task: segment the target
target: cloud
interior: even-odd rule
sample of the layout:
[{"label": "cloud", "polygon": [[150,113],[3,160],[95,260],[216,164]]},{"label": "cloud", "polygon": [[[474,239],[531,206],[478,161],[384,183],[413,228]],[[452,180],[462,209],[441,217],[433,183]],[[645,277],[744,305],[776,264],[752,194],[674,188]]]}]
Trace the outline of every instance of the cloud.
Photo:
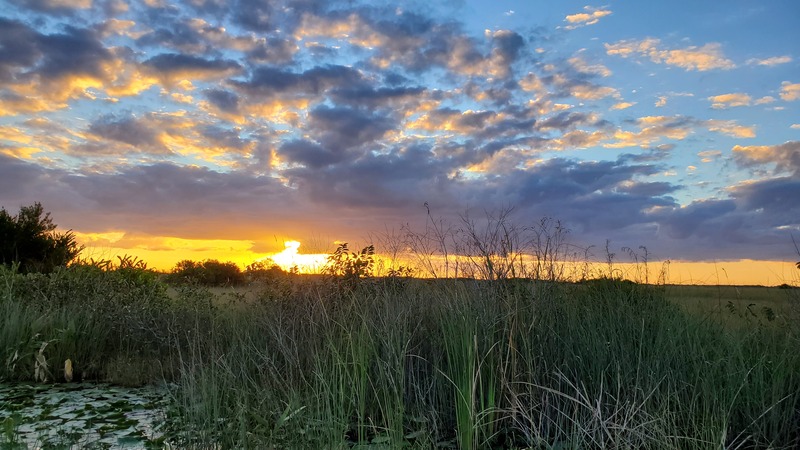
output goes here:
[{"label": "cloud", "polygon": [[710,120],[702,121],[701,124],[707,127],[709,131],[718,132],[727,135],[740,138],[752,138],[756,137],[755,126],[745,126],[737,124],[735,121],[725,120],[718,120],[712,119]]},{"label": "cloud", "polygon": [[143,66],[151,71],[166,86],[170,87],[183,80],[207,80],[222,79],[238,73],[243,69],[236,61],[221,59],[207,59],[190,55],[168,53],[154,56],[143,62]]},{"label": "cloud", "polygon": [[787,81],[784,81],[781,86],[780,98],[786,101],[794,101],[800,99],[800,83],[793,84]]},{"label": "cloud", "polygon": [[101,118],[90,125],[88,131],[99,138],[115,141],[127,144],[143,152],[163,153],[168,152],[163,143],[159,141],[157,133],[155,129],[142,121],[130,116],[121,118],[110,115]]},{"label": "cloud", "polygon": [[696,153],[701,158],[701,162],[706,163],[711,163],[722,155],[722,152],[717,150],[707,150]]},{"label": "cloud", "polygon": [[792,177],[781,177],[737,184],[728,189],[738,206],[746,210],[760,213],[765,221],[772,227],[791,225],[800,226],[800,197],[796,194],[800,189],[800,180],[796,175]]},{"label": "cloud", "polygon": [[204,94],[212,104],[224,112],[233,113],[237,113],[239,109],[241,98],[233,92],[220,89],[211,89],[204,91]]},{"label": "cloud", "polygon": [[490,36],[492,43],[492,49],[489,57],[490,67],[489,73],[494,77],[503,79],[508,78],[511,74],[511,67],[518,58],[525,44],[525,42],[521,35],[513,31],[507,30],[499,30],[492,33],[486,33]]},{"label": "cloud", "polygon": [[712,103],[711,107],[715,109],[725,109],[733,107],[750,105],[752,100],[749,95],[741,93],[731,93],[729,94],[725,94],[708,97],[708,100]]},{"label": "cloud", "polygon": [[249,81],[232,81],[231,84],[240,91],[254,97],[295,96],[317,96],[334,87],[357,86],[362,84],[362,75],[356,70],[348,67],[337,65],[329,65],[309,69],[303,72],[295,72],[266,66],[257,68],[253,71]]},{"label": "cloud", "polygon": [[[264,241],[264,235],[325,231],[337,239],[361,238],[368,230],[426,217],[420,206],[427,201],[444,215],[489,205],[516,204],[522,221],[534,221],[545,215],[558,217],[592,244],[608,239],[662,247],[664,256],[703,257],[702,252],[745,231],[772,237],[771,221],[757,218],[755,199],[767,192],[791,192],[795,148],[755,150],[758,145],[737,147],[732,158],[720,158],[717,139],[755,137],[757,124],[687,115],[631,114],[651,98],[661,106],[697,107],[697,102],[677,102],[667,77],[645,88],[644,74],[612,72],[613,55],[647,60],[692,71],[733,68],[719,44],[673,47],[653,38],[609,43],[586,41],[584,50],[562,55],[551,29],[532,28],[473,30],[469,24],[424,8],[407,8],[363,2],[219,0],[71,3],[66,0],[31,0],[12,4],[11,16],[0,21],[0,202],[46,201],[65,225],[85,233],[126,230],[125,245],[170,248],[141,236],[174,236],[191,239]],[[794,85],[785,81],[780,92],[759,98],[724,91],[707,99],[715,109],[796,99]],[[717,198],[680,207],[679,200],[709,192],[682,185],[689,163],[700,175],[719,172]],[[610,8],[588,8],[567,17],[562,27],[572,29],[595,24],[611,14]],[[713,249],[713,256],[730,253],[756,248],[729,244],[733,249]],[[757,179],[743,184],[739,167],[749,168]],[[772,185],[763,177],[775,168]],[[621,76],[635,84],[618,85]]]},{"label": "cloud", "polygon": [[674,139],[678,140],[686,138],[691,132],[695,123],[689,118],[681,116],[647,116],[636,119],[635,124],[639,130],[635,131],[618,130],[614,132],[613,137],[614,141],[604,144],[604,147],[611,148],[620,148],[637,146],[642,147],[649,147],[654,143],[663,139]]},{"label": "cloud", "polygon": [[733,147],[733,153],[735,161],[740,165],[746,167],[751,167],[766,164],[774,164],[776,172],[789,172],[800,176],[800,141],[790,141],[783,144],[770,146],[743,146],[737,145]]},{"label": "cloud", "polygon": [[83,10],[91,8],[94,0],[20,0],[20,6],[28,8],[37,11],[55,15],[67,15],[72,13],[76,10]]},{"label": "cloud", "polygon": [[697,200],[683,207],[659,208],[651,215],[660,223],[669,238],[685,240],[695,235],[705,238],[711,237],[707,230],[715,230],[720,233],[726,228],[724,216],[735,211],[736,206],[733,200]]},{"label": "cloud", "polygon": [[348,108],[319,106],[310,112],[308,125],[310,134],[319,142],[324,142],[326,146],[339,149],[348,149],[373,144],[396,126],[396,122],[389,117],[378,114],[368,114],[361,111]]},{"label": "cloud", "polygon": [[[109,48],[104,45],[98,31],[65,25],[60,33],[42,34],[23,23],[0,18],[0,46],[3,56],[0,60],[0,79],[3,83],[3,96],[12,100],[12,106],[18,104],[18,109],[11,108],[7,104],[2,113],[8,115],[30,112],[61,109],[67,106],[68,102],[77,99],[95,99],[102,93],[114,96],[125,96],[134,95],[150,87],[154,82],[141,74],[130,59],[132,55],[129,49],[117,47]],[[13,100],[23,98],[29,100],[29,104],[19,104]]]},{"label": "cloud", "polygon": [[609,109],[614,110],[621,110],[629,108],[635,105],[637,103],[635,102],[619,102],[615,104]]},{"label": "cloud", "polygon": [[682,49],[663,49],[660,39],[648,38],[641,40],[625,40],[610,44],[604,44],[608,55],[614,55],[626,58],[637,56],[647,57],[655,63],[677,66],[686,70],[705,71],[720,69],[725,70],[737,67],[732,61],[724,57],[720,43],[709,43],[700,47],[692,46]]},{"label": "cloud", "polygon": [[300,164],[308,168],[317,169],[333,164],[341,162],[345,156],[342,148],[336,150],[324,147],[317,143],[304,140],[294,140],[283,143],[279,149],[279,154],[289,162]]},{"label": "cloud", "polygon": [[607,67],[601,64],[591,64],[584,59],[579,53],[568,60],[569,64],[578,72],[582,74],[595,75],[603,77],[608,77],[613,73]]},{"label": "cloud", "polygon": [[782,56],[771,57],[763,59],[753,58],[747,60],[746,62],[748,65],[771,66],[769,67],[788,63],[793,60],[791,56],[786,55]]},{"label": "cloud", "polygon": [[567,15],[564,20],[570,24],[564,27],[569,30],[570,30],[598,23],[601,18],[612,14],[612,11],[605,9],[596,9],[589,6],[585,6],[584,9],[586,12]]}]

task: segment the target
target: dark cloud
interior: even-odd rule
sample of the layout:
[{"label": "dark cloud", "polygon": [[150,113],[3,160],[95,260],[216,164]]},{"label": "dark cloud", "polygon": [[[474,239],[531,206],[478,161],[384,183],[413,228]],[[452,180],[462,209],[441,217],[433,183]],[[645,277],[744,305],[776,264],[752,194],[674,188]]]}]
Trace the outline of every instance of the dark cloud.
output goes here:
[{"label": "dark cloud", "polygon": [[238,24],[248,29],[258,31],[271,31],[279,21],[273,19],[273,15],[275,11],[274,1],[268,0],[238,0],[232,9],[234,21]]},{"label": "dark cloud", "polygon": [[40,182],[46,182],[45,176],[46,172],[38,166],[4,154],[0,151],[0,191],[3,202],[0,206],[4,206],[7,209],[14,208],[21,205],[12,204],[11,201],[22,201],[31,190]]},{"label": "dark cloud", "polygon": [[292,39],[274,37],[276,38],[270,38],[253,46],[251,50],[247,51],[247,58],[258,63],[267,63],[276,64],[289,63],[293,60],[295,53],[299,50],[297,45]]},{"label": "dark cloud", "polygon": [[733,200],[704,200],[695,202],[683,207],[677,207],[657,212],[654,216],[665,229],[670,238],[685,239],[698,232],[703,233],[715,228],[720,218],[735,211],[736,205]]},{"label": "dark cloud", "polygon": [[101,62],[112,59],[110,51],[103,45],[94,31],[66,26],[64,33],[40,36],[39,47],[44,56],[38,67],[38,72],[47,77],[56,77],[75,73],[89,74],[100,77],[102,73]]},{"label": "dark cloud", "polygon": [[303,188],[316,204],[347,208],[353,207],[384,210],[399,208],[398,212],[419,204],[434,197],[438,199],[446,198],[451,187],[444,170],[446,166],[437,161],[430,147],[423,144],[417,144],[404,147],[397,147],[384,154],[366,154],[350,164],[331,165],[320,170],[311,170],[307,168],[295,168],[286,172],[294,184]]},{"label": "dark cloud", "polygon": [[358,71],[348,67],[335,65],[317,67],[298,73],[272,67],[261,67],[254,70],[249,80],[244,82],[235,81],[231,83],[241,91],[252,96],[269,98],[278,95],[288,95],[316,96],[334,87],[341,86],[351,86],[361,84],[362,78]]},{"label": "dark cloud", "polygon": [[794,224],[800,224],[800,178],[794,177],[781,177],[736,185],[730,189],[731,193],[737,204],[742,208],[749,211],[756,211],[769,217],[777,219],[775,226]]},{"label": "dark cloud", "polygon": [[26,25],[20,22],[0,17],[0,81],[6,82],[12,80],[19,70],[32,66],[37,60],[41,53],[37,45],[39,34]]},{"label": "dark cloud", "polygon": [[321,105],[310,112],[308,130],[316,142],[305,140],[293,140],[280,145],[279,153],[290,161],[314,169],[358,158],[361,153],[355,149],[374,142],[380,139],[396,125],[394,121],[384,116],[369,114],[362,111],[348,108],[331,108]]},{"label": "dark cloud", "polygon": [[542,130],[549,130],[553,129],[563,131],[569,130],[581,125],[592,124],[593,118],[590,114],[578,112],[563,111],[547,118],[539,122],[538,128]]},{"label": "dark cloud", "polygon": [[76,2],[76,6],[71,6],[59,0],[16,0],[19,2],[19,6],[31,9],[32,10],[53,15],[70,15],[81,9],[86,9],[92,2]]},{"label": "dark cloud", "polygon": [[89,126],[89,132],[101,138],[125,143],[138,148],[145,152],[163,153],[167,149],[158,141],[156,131],[141,121],[135,118],[130,116],[119,118],[113,115],[109,115],[100,118]]},{"label": "dark cloud", "polygon": [[224,112],[233,113],[237,113],[239,109],[240,99],[235,93],[226,90],[216,89],[209,89],[204,91],[204,94],[212,104]]},{"label": "dark cloud", "polygon": [[217,172],[206,168],[161,163],[134,167],[124,165],[114,174],[87,174],[63,176],[60,181],[74,195],[104,211],[103,217],[79,219],[72,216],[71,220],[87,230],[120,229],[166,236],[213,239],[234,235],[239,239],[256,238],[264,227],[277,226],[287,227],[286,223],[274,214],[273,210],[287,210],[293,196],[274,179],[269,177]]},{"label": "dark cloud", "polygon": [[169,26],[156,28],[137,39],[137,44],[145,46],[163,46],[186,52],[199,53],[209,49],[209,45],[196,29],[192,27],[184,21],[178,20],[174,20],[170,21],[168,17],[162,18],[161,22],[169,22]]},{"label": "dark cloud", "polygon": [[167,76],[185,76],[195,78],[223,77],[238,72],[242,69],[241,65],[235,61],[222,59],[207,59],[190,55],[169,53],[155,56],[144,61],[143,65],[157,73]]},{"label": "dark cloud", "polygon": [[278,150],[280,154],[291,162],[301,164],[311,169],[318,169],[328,165],[340,162],[344,159],[344,153],[340,147],[337,151],[326,148],[316,143],[303,140],[294,140],[283,143]]},{"label": "dark cloud", "polygon": [[491,58],[492,62],[495,66],[493,69],[494,75],[500,78],[507,78],[512,74],[511,67],[518,58],[525,44],[524,40],[521,35],[513,31],[507,30],[501,30],[493,33],[492,38],[492,42],[493,48],[491,52]]},{"label": "dark cloud", "polygon": [[658,169],[649,165],[627,165],[620,161],[609,161],[581,162],[559,158],[553,158],[535,166],[532,170],[520,175],[523,179],[518,191],[519,203],[523,205],[544,202],[559,202],[570,203],[579,197],[585,197],[597,193],[613,193],[622,187],[636,176],[649,175],[656,173]]},{"label": "dark cloud", "polygon": [[354,106],[364,106],[372,108],[398,106],[405,105],[417,98],[426,91],[423,87],[377,87],[363,85],[362,87],[334,89],[331,93],[331,97],[339,103]]},{"label": "dark cloud", "polygon": [[31,76],[35,74],[47,78],[57,78],[72,74],[86,74],[99,77],[103,74],[102,63],[112,59],[113,55],[102,43],[93,30],[81,29],[66,25],[63,32],[49,35],[41,34],[24,24],[17,21],[0,18],[0,80],[7,81],[16,76]]},{"label": "dark cloud", "polygon": [[246,150],[253,144],[250,140],[243,138],[240,134],[240,130],[227,128],[217,125],[204,125],[199,127],[199,133],[205,143],[211,146],[234,152],[241,152]]},{"label": "dark cloud", "polygon": [[388,117],[377,114],[368,114],[360,110],[340,107],[331,108],[324,106],[319,106],[309,113],[309,125],[310,131],[317,141],[323,143],[327,147],[335,149],[348,149],[372,143],[380,139],[390,130],[394,129],[397,124]]},{"label": "dark cloud", "polygon": [[518,57],[525,44],[521,35],[513,31],[507,30],[503,30],[494,33],[492,38],[494,47],[492,53],[498,55],[508,64],[513,63]]}]

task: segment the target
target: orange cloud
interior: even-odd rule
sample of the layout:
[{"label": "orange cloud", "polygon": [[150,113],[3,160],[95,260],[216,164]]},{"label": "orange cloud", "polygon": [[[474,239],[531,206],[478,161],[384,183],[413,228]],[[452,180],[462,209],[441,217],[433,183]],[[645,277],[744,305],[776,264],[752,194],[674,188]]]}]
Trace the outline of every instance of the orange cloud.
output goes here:
[{"label": "orange cloud", "polygon": [[615,104],[609,109],[614,110],[621,110],[629,108],[635,105],[637,103],[635,102],[620,102]]},{"label": "orange cloud", "polygon": [[793,84],[787,81],[782,83],[780,95],[781,99],[788,101],[794,101],[800,99],[800,83]]},{"label": "orange cloud", "polygon": [[800,162],[797,157],[800,153],[800,141],[790,141],[783,144],[768,146],[743,146],[737,145],[733,147],[734,158],[741,164],[747,166],[755,164],[775,164],[776,169],[780,171],[795,172],[800,172]]},{"label": "orange cloud", "polygon": [[709,120],[704,122],[710,131],[717,132],[731,136],[741,138],[752,138],[756,137],[755,128],[754,126],[745,126],[739,125],[734,121],[713,120]]},{"label": "orange cloud", "polygon": [[746,106],[750,105],[751,101],[751,97],[749,95],[741,93],[731,93],[729,94],[725,94],[709,97],[708,100],[712,102],[712,108],[717,109],[726,109],[731,107]]},{"label": "orange cloud", "polygon": [[584,9],[586,12],[567,15],[564,20],[569,23],[565,28],[570,30],[585,26],[592,25],[598,23],[601,18],[612,14],[612,10],[595,9],[585,5]]},{"label": "orange cloud", "polygon": [[687,70],[706,71],[716,69],[731,69],[736,67],[732,61],[724,57],[719,43],[706,44],[700,47],[692,46],[682,49],[662,49],[660,39],[648,38],[643,40],[625,40],[612,44],[605,44],[607,54],[620,56],[626,58],[636,55],[648,57],[654,63],[673,65]]}]

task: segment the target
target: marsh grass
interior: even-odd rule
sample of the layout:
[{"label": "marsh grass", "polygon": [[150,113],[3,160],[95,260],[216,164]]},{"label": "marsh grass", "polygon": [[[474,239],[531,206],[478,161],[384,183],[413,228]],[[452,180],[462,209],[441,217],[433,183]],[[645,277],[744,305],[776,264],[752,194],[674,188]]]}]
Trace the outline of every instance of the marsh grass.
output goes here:
[{"label": "marsh grass", "polygon": [[797,448],[800,444],[800,331],[795,324],[752,321],[732,326],[720,315],[693,313],[669,300],[666,288],[603,278],[578,284],[526,279],[487,280],[366,278],[344,290],[322,278],[290,277],[222,297],[201,286],[166,287],[157,280],[79,267],[40,277],[0,268],[0,343],[2,380],[33,380],[37,354],[48,362],[49,380],[63,380],[62,361],[72,359],[77,376],[129,383],[171,381],[167,439],[179,448],[462,448],[466,449],[665,448]]}]

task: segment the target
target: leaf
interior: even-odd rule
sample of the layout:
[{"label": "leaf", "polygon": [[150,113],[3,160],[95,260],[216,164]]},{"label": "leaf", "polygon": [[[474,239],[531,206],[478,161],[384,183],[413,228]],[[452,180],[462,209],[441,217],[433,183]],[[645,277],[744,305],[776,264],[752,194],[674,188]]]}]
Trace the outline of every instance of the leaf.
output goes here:
[{"label": "leaf", "polygon": [[410,440],[419,438],[423,436],[427,433],[425,429],[420,429],[420,430],[406,434],[403,438],[408,439]]},{"label": "leaf", "polygon": [[372,439],[371,443],[374,444],[380,444],[387,443],[391,441],[391,437],[386,435],[382,435],[384,436],[376,436],[376,437]]}]

